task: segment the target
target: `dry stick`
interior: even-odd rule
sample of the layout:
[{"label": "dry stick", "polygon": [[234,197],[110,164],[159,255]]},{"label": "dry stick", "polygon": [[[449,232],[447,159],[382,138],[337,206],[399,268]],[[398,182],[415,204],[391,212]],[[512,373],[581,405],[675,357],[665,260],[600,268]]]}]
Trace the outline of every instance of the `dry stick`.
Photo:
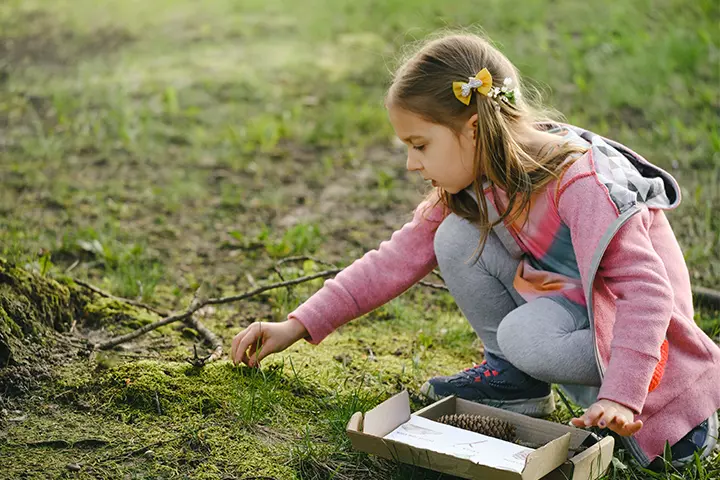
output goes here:
[{"label": "dry stick", "polygon": [[696,304],[706,305],[720,310],[720,291],[713,290],[705,287],[696,286],[692,288],[692,290]]},{"label": "dry stick", "polygon": [[192,328],[199,332],[210,345],[213,350],[212,354],[206,359],[204,363],[208,363],[220,359],[223,353],[223,346],[222,340],[199,320],[194,316],[190,316],[185,323]]},{"label": "dry stick", "polygon": [[343,269],[334,269],[282,282],[264,286],[245,293],[228,297],[218,298],[212,298],[200,301],[193,301],[185,312],[169,316],[158,321],[144,326],[134,331],[98,344],[93,345],[95,350],[105,350],[138,337],[150,331],[171,323],[178,321],[185,321],[191,317],[196,311],[207,305],[215,305],[236,302],[253,296],[272,289],[303,283],[318,278],[330,276],[339,273]]},{"label": "dry stick", "polygon": [[308,256],[290,256],[292,257],[287,257],[280,260],[276,263],[276,266],[280,266],[285,263],[301,261],[310,260],[318,264],[323,265],[329,267],[335,268],[338,266],[331,263],[314,257]]},{"label": "dry stick", "polygon": [[122,302],[138,307],[143,308],[147,310],[157,314],[161,316],[166,316],[170,315],[170,312],[150,306],[146,304],[129,299],[117,297],[94,286],[77,279],[73,278],[74,282],[100,295],[117,301]]},{"label": "dry stick", "polygon": [[[170,315],[159,321],[144,326],[128,334],[94,345],[94,349],[105,350],[138,337],[152,330],[177,321],[188,321],[195,312],[206,305],[224,304],[242,300],[271,289],[295,285],[318,278],[325,277],[339,273],[342,269],[338,268],[291,280],[264,286],[243,294],[216,299],[208,299],[201,302],[193,302],[185,313]],[[694,287],[693,292],[698,300],[713,304],[720,307],[720,292],[701,287]],[[79,284],[100,294],[119,301],[124,301],[160,314],[168,314],[141,303],[123,299],[114,296],[83,282],[75,280]],[[202,325],[194,328],[202,333],[211,344],[216,345],[217,337],[203,325],[193,323],[193,325]],[[449,290],[446,286],[423,281],[419,281],[421,285],[442,290]],[[290,257],[278,263],[279,264],[294,261],[309,259],[317,261],[309,257]]]},{"label": "dry stick", "polygon": [[130,333],[116,337],[105,342],[93,345],[94,350],[105,350],[138,337],[150,331],[171,323],[184,320],[192,315],[197,309],[190,309],[184,313],[169,316],[161,320],[144,326]]},{"label": "dry stick", "polygon": [[448,289],[445,285],[437,284],[429,282],[424,281],[420,281],[419,284],[436,289],[448,291]]},{"label": "dry stick", "polygon": [[[285,279],[278,265],[272,266],[272,270],[276,272],[279,277],[281,281],[285,281]],[[288,295],[288,298],[292,300],[294,298],[293,293],[290,287],[286,287]]]},{"label": "dry stick", "polygon": [[440,280],[444,282],[444,279],[439,271],[440,270],[435,269],[431,272],[436,276],[440,279]]},{"label": "dry stick", "polygon": [[[282,281],[285,280],[281,272],[279,267],[286,263],[304,261],[309,260],[320,265],[321,265],[335,269],[339,267],[331,262],[328,262],[318,258],[306,255],[302,255],[300,256],[292,256],[283,258],[278,261],[271,269],[276,272]],[[292,297],[292,290],[288,287],[288,294]]]},{"label": "dry stick", "polygon": [[302,277],[261,287],[255,290],[243,294],[216,299],[209,299],[204,301],[203,305],[214,305],[235,302],[258,294],[268,290],[303,283],[318,278],[335,275],[344,269],[339,268],[337,269],[327,270],[315,274]]}]

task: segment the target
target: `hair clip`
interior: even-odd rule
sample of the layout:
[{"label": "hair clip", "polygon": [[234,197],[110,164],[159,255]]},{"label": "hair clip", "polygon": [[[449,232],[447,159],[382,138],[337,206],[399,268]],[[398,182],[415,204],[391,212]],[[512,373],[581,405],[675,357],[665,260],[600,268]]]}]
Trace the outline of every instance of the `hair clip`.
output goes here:
[{"label": "hair clip", "polygon": [[469,82],[453,82],[453,91],[457,99],[466,105],[470,104],[472,90],[476,90],[486,96],[492,87],[492,77],[487,68],[483,68],[475,77],[469,77]]},{"label": "hair clip", "polygon": [[505,77],[502,88],[494,87],[492,83],[492,77],[487,68],[483,68],[475,77],[469,77],[468,82],[453,82],[453,91],[457,99],[466,105],[470,104],[472,90],[474,90],[492,99],[496,110],[500,109],[499,99],[511,105],[515,105],[517,99],[520,95],[520,90],[516,87],[512,89],[513,79],[509,77]]}]

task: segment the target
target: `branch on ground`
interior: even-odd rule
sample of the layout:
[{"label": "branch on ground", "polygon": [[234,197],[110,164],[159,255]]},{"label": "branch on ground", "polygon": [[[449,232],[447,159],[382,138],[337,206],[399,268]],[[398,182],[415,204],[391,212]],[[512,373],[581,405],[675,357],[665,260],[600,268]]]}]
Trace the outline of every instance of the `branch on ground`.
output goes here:
[{"label": "branch on ground", "polygon": [[324,278],[338,273],[343,269],[334,269],[325,271],[295,279],[263,286],[242,294],[235,295],[227,297],[203,299],[194,298],[187,310],[184,312],[168,316],[156,322],[146,325],[131,332],[97,344],[92,347],[96,350],[106,350],[136,338],[142,335],[165,325],[179,321],[186,321],[191,318],[193,314],[202,308],[208,305],[216,305],[237,302],[254,296],[269,290],[303,283],[318,278]]},{"label": "branch on ground", "polygon": [[113,300],[126,303],[149,311],[164,317],[169,315],[171,313],[166,310],[156,308],[146,304],[130,299],[115,296],[95,286],[74,278],[72,280],[77,284],[92,291],[97,294]]},{"label": "branch on ground", "polygon": [[[208,357],[203,360],[203,364],[212,362],[221,358],[223,354],[223,344],[222,339],[202,323],[196,316],[192,315],[185,322],[189,327],[195,329],[204,339],[208,343],[212,349],[212,353]],[[195,356],[197,359],[197,355],[195,352]]]}]

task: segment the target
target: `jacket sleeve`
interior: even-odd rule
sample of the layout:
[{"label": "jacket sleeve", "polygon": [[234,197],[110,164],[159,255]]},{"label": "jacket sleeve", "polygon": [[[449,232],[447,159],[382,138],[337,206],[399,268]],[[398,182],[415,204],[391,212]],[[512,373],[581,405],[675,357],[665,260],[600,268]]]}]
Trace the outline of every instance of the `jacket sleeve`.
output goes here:
[{"label": "jacket sleeve", "polygon": [[294,318],[304,325],[309,334],[305,339],[312,344],[318,344],[328,335],[340,326],[375,309],[401,294],[432,271],[437,265],[434,249],[434,234],[443,218],[443,207],[439,205],[431,209],[431,205],[426,200],[416,208],[412,220],[393,233],[390,240],[382,242],[378,248],[367,253],[340,272],[335,278],[325,281],[323,287],[295,310],[288,315],[288,319]]},{"label": "jacket sleeve", "polygon": [[[663,261],[654,249],[649,233],[653,213],[643,206],[641,211],[630,218],[619,230],[609,244],[601,260],[597,275],[602,277],[606,285],[615,297],[616,309],[610,345],[610,359],[605,371],[598,399],[607,399],[622,404],[637,413],[642,411],[654,371],[661,357],[661,349],[672,314],[673,294]],[[589,267],[598,236],[619,214],[606,189],[593,174],[579,179],[566,187],[558,200],[558,213],[570,230],[573,245],[579,264]],[[595,325],[596,330],[603,327]]]}]

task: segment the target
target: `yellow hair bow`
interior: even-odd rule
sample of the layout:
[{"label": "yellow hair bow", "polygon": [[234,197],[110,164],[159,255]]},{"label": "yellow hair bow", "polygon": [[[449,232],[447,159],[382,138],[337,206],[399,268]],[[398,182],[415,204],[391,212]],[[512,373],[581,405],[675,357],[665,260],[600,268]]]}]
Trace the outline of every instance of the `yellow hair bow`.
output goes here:
[{"label": "yellow hair bow", "polygon": [[474,88],[480,93],[486,96],[492,87],[492,77],[487,68],[483,68],[475,77],[469,77],[469,82],[453,82],[453,91],[457,99],[466,105],[469,105],[472,97],[471,93]]}]

